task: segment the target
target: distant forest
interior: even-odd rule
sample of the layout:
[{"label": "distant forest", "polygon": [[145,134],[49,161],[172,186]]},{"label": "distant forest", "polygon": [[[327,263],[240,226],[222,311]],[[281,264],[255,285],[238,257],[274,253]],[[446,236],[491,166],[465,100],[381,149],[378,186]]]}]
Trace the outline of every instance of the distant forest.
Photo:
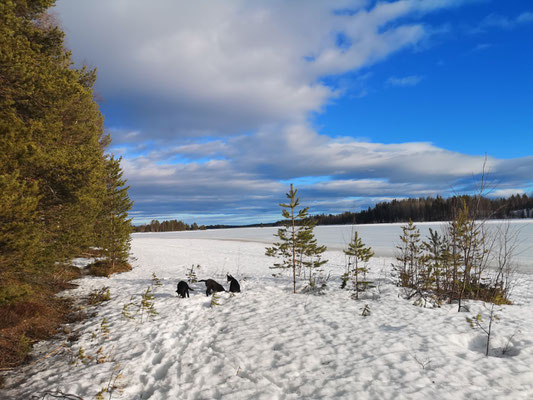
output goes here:
[{"label": "distant forest", "polygon": [[475,218],[484,219],[533,218],[533,198],[525,195],[514,195],[508,198],[491,199],[477,196],[455,196],[445,199],[440,196],[434,197],[404,199],[378,203],[374,206],[359,212],[347,212],[336,215],[316,215],[312,217],[319,225],[352,224],[362,224],[408,222],[410,219],[415,222],[446,221],[452,219],[454,211],[460,207],[464,201],[470,210],[476,210]]},{"label": "distant forest", "polygon": [[[533,218],[533,196],[521,195],[516,194],[508,198],[491,199],[477,196],[454,196],[446,199],[440,196],[432,197],[403,199],[377,203],[375,206],[359,212],[345,212],[337,215],[329,214],[314,215],[309,217],[319,225],[337,225],[407,222],[411,219],[414,222],[446,221],[452,219],[454,210],[461,206],[464,201],[471,210],[476,209],[477,213],[476,218],[488,219]],[[218,229],[240,227],[255,227],[278,226],[284,222],[280,221],[272,223],[261,223],[246,225],[205,225],[198,226],[195,222],[191,225],[176,220],[160,222],[154,219],[150,224],[135,226],[134,232],[156,232]]]},{"label": "distant forest", "polygon": [[179,231],[202,230],[206,230],[206,226],[203,225],[199,226],[195,223],[191,224],[192,225],[187,224],[182,221],[174,220],[165,221],[161,222],[157,220],[152,220],[149,224],[134,226],[134,232],[158,232]]}]

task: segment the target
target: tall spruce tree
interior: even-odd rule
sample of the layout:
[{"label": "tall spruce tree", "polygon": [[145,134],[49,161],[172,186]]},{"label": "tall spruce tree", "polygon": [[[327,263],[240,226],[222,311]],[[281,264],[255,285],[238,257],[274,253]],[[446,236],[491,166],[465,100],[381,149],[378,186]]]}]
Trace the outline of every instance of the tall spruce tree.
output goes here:
[{"label": "tall spruce tree", "polygon": [[313,232],[314,224],[305,221],[308,217],[308,213],[309,207],[297,209],[300,204],[297,196],[297,189],[293,189],[293,184],[291,184],[290,189],[286,196],[290,203],[279,203],[282,208],[282,215],[285,220],[284,226],[278,229],[276,236],[280,239],[271,247],[266,248],[266,256],[277,257],[282,260],[274,264],[273,268],[292,269],[293,281],[293,292],[296,293],[296,279],[297,271],[306,266],[308,267],[319,266],[327,262],[321,259],[321,254],[326,250],[326,246],[317,246]]},{"label": "tall spruce tree", "polygon": [[98,242],[103,251],[111,270],[115,270],[118,265],[127,266],[130,247],[130,237],[132,230],[131,219],[128,219],[128,212],[134,203],[128,198],[128,191],[129,187],[125,186],[126,180],[122,178],[123,172],[120,166],[121,158],[117,159],[112,156],[107,159],[106,168],[106,189],[104,195],[102,208],[98,218],[97,228]]}]

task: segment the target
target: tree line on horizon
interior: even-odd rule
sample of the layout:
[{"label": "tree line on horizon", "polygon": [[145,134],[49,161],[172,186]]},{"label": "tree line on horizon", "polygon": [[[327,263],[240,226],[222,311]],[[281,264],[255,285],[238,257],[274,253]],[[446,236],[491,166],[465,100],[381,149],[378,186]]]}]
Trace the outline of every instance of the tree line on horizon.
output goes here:
[{"label": "tree line on horizon", "polygon": [[[403,199],[377,203],[376,205],[360,212],[346,212],[339,214],[319,214],[306,217],[311,220],[317,225],[338,225],[409,222],[427,222],[448,221],[454,218],[454,214],[458,208],[464,204],[468,207],[475,206],[478,211],[478,218],[486,219],[533,218],[533,196],[516,194],[508,198],[493,199],[481,196],[462,195],[445,198],[440,196]],[[246,225],[227,225],[223,224],[209,225],[186,224],[182,221],[164,221],[152,220],[150,224],[134,226],[134,232],[158,232],[233,228],[244,227],[269,227],[284,225],[284,220],[271,223],[258,223]]]},{"label": "tree line on horizon", "polygon": [[199,225],[195,222],[191,224],[188,224],[180,220],[173,219],[175,220],[166,220],[161,222],[158,220],[152,220],[149,224],[137,225],[133,227],[133,232],[158,232],[181,231],[185,231],[204,230],[206,229],[205,225]]},{"label": "tree line on horizon", "polygon": [[475,205],[479,219],[533,218],[533,196],[515,194],[508,198],[501,198],[493,199],[477,195],[475,196],[463,195],[444,198],[440,196],[403,199],[377,203],[376,205],[360,212],[345,212],[341,214],[321,214],[310,217],[319,225],[356,224],[388,223],[409,222],[425,222],[448,221],[453,219],[457,209],[463,204],[471,208]]},{"label": "tree line on horizon", "polygon": [[105,274],[113,269],[128,268],[131,226],[128,212],[132,205],[118,159],[105,151],[111,140],[104,132],[104,119],[94,98],[95,69],[74,67],[70,52],[65,47],[64,34],[55,19],[46,11],[54,5],[55,0],[7,0],[0,3],[0,366],[11,366],[20,361],[31,342],[53,332],[61,315],[70,312],[53,293],[70,286],[67,282],[77,276],[70,260],[82,256],[96,256],[100,258],[100,271]]}]

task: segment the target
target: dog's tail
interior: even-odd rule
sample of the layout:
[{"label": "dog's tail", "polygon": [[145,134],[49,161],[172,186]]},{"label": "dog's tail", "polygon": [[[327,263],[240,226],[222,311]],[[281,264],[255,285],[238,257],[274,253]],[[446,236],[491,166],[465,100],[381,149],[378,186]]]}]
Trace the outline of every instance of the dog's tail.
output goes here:
[{"label": "dog's tail", "polygon": [[188,287],[188,290],[194,291],[195,290],[190,287]]},{"label": "dog's tail", "polygon": [[206,282],[206,280],[200,280],[197,282]]}]

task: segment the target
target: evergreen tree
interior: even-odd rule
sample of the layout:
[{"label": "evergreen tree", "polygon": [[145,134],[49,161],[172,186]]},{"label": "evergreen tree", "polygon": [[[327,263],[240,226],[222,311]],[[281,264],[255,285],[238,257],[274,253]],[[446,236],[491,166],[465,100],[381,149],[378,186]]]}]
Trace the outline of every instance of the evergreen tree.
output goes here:
[{"label": "evergreen tree", "polygon": [[467,202],[463,199],[460,206],[456,207],[453,219],[447,224],[445,234],[441,235],[431,229],[428,238],[420,246],[420,233],[412,222],[402,228],[401,245],[396,247],[400,250],[397,259],[400,263],[393,266],[398,275],[398,285],[412,289],[408,297],[419,296],[418,303],[425,304],[429,301],[432,305],[439,304],[444,297],[451,303],[457,300],[459,312],[464,309],[463,299],[480,299],[486,301],[501,303],[508,301],[506,295],[508,285],[502,281],[502,271],[494,278],[483,276],[492,250],[496,257],[504,269],[508,264],[507,257],[511,257],[516,244],[514,236],[504,232],[499,233],[500,241],[491,240],[484,228],[483,221],[479,222],[474,218],[478,211],[471,212]]},{"label": "evergreen tree", "polygon": [[[64,48],[64,34],[46,10],[54,5],[54,0],[2,0],[0,4],[0,310],[5,318],[0,346],[0,368],[13,366],[24,358],[27,348],[19,345],[19,338],[37,339],[44,332],[51,332],[60,321],[62,313],[67,313],[66,305],[53,296],[54,292],[65,288],[65,281],[76,276],[68,267],[68,261],[97,244],[96,228],[107,194],[106,179],[109,163],[103,151],[110,140],[103,133],[103,118],[93,97],[93,88],[97,71],[84,68],[73,68],[70,52]],[[129,239],[126,228],[120,227],[116,239],[124,245]],[[117,241],[114,251],[122,258],[121,248]],[[10,304],[27,302],[17,309]],[[25,310],[23,316],[16,313],[21,309]]]},{"label": "evergreen tree", "polygon": [[42,285],[68,260],[95,244],[95,224],[100,214],[105,191],[106,158],[103,151],[108,142],[103,133],[103,118],[93,97],[93,87],[97,71],[84,68],[76,69],[72,67],[71,54],[64,48],[64,34],[46,10],[55,4],[53,0],[7,0],[0,2],[0,202],[0,220],[1,286],[16,285],[15,279],[22,285]]},{"label": "evergreen tree", "polygon": [[274,243],[272,247],[266,248],[266,256],[281,258],[280,262],[274,264],[273,268],[292,269],[293,281],[293,292],[296,293],[296,279],[297,271],[306,266],[311,268],[319,266],[327,262],[321,259],[321,254],[326,250],[326,246],[317,246],[313,232],[314,224],[304,222],[308,217],[309,206],[298,210],[299,200],[296,196],[298,191],[291,184],[290,189],[286,196],[290,200],[288,204],[282,203],[279,204],[282,208],[282,216],[285,218],[283,227],[279,228],[276,235],[280,240]]},{"label": "evergreen tree", "polygon": [[424,252],[423,256],[421,258],[421,262],[423,270],[422,273],[423,288],[427,290],[434,288],[438,294],[441,294],[443,290],[443,281],[447,283],[449,275],[446,268],[447,264],[446,245],[443,237],[436,231],[429,227],[429,235],[426,241],[423,241],[421,247]]},{"label": "evergreen tree", "polygon": [[97,232],[99,239],[99,244],[103,249],[108,262],[113,271],[118,264],[126,265],[128,260],[130,245],[130,237],[132,230],[131,219],[128,219],[128,212],[131,208],[133,203],[128,196],[128,191],[129,187],[125,186],[126,181],[122,178],[123,172],[120,166],[121,158],[116,159],[112,156],[107,159],[106,170],[106,190],[104,194],[103,205],[98,219]]},{"label": "evergreen tree", "polygon": [[310,287],[314,287],[315,283],[314,275],[318,272],[323,265],[327,263],[327,260],[322,259],[322,254],[326,251],[327,247],[325,245],[319,246],[313,232],[313,230],[316,225],[317,224],[307,217],[302,222],[297,233],[295,242],[296,246],[296,250],[299,268],[308,269],[309,273],[309,281]]},{"label": "evergreen tree", "polygon": [[420,259],[421,254],[420,241],[420,232],[410,219],[408,225],[402,226],[401,245],[397,246],[396,247],[398,251],[396,258],[399,262],[399,264],[393,266],[398,275],[398,285],[404,287],[417,288],[418,284]]},{"label": "evergreen tree", "polygon": [[0,301],[0,305],[10,303],[30,293],[31,289],[27,284],[23,283],[27,274],[34,270],[33,263],[39,251],[40,235],[41,233],[37,225],[36,211],[38,200],[36,184],[29,182],[23,182],[16,173],[11,176],[7,175],[0,175]]},{"label": "evergreen tree", "polygon": [[482,224],[477,223],[474,217],[470,215],[469,208],[465,201],[462,206],[458,211],[457,218],[449,223],[449,231],[454,241],[455,253],[454,267],[458,269],[456,273],[455,296],[458,301],[458,311],[462,311],[462,300],[466,297],[472,297],[472,293],[480,290],[481,280],[481,274],[486,256],[487,252],[485,248],[485,236],[482,230]]},{"label": "evergreen tree", "polygon": [[102,191],[103,151],[100,141],[103,130],[103,119],[92,96],[92,87],[95,77],[95,71],[71,69],[70,53],[64,50],[63,33],[44,12],[54,1],[26,1],[18,0],[2,2],[0,12],[2,17],[0,35],[0,71],[2,92],[1,99],[1,130],[0,152],[5,156],[1,175],[16,172],[20,182],[32,182],[36,189],[38,222],[34,227],[42,232],[39,258],[34,260],[35,264],[50,266],[65,260],[88,245],[92,238],[93,225],[98,208],[98,192]]},{"label": "evergreen tree", "polygon": [[373,287],[372,282],[366,279],[366,275],[368,272],[368,268],[366,264],[374,255],[374,254],[370,247],[366,247],[363,243],[357,232],[355,232],[352,241],[348,244],[348,248],[343,251],[349,257],[348,262],[348,269],[343,278],[343,288],[349,279],[353,279],[353,288],[355,292],[355,299],[359,299],[359,293],[363,292],[369,288]]}]

